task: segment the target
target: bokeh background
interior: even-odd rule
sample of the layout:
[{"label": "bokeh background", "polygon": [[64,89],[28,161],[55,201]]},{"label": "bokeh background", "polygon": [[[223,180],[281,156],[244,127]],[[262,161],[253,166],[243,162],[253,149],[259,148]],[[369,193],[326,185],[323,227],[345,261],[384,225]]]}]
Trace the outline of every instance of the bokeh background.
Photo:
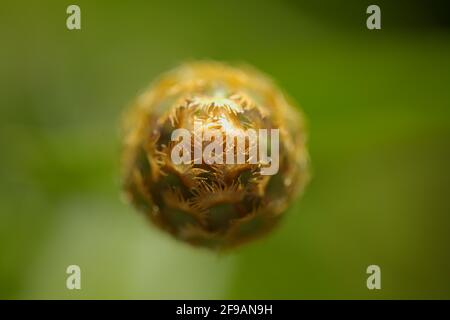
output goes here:
[{"label": "bokeh background", "polygon": [[[368,299],[450,298],[450,36],[449,11],[444,1],[377,1],[382,13],[382,31],[368,31],[365,24],[368,1],[159,1],[77,1],[2,1],[0,13],[0,299],[96,298],[183,298]],[[119,168],[120,143],[119,126],[124,107],[160,73],[186,60],[206,58],[253,65],[271,75],[303,108],[309,120],[313,178],[302,199],[294,202],[281,226],[272,235],[225,255],[186,246],[151,227],[144,217],[121,200]],[[82,291],[70,291],[65,288],[67,265],[78,264],[82,271]],[[74,2],[81,7],[82,31],[66,30],[66,7]],[[382,267],[382,290],[370,291],[366,288],[366,268],[373,263]]]}]

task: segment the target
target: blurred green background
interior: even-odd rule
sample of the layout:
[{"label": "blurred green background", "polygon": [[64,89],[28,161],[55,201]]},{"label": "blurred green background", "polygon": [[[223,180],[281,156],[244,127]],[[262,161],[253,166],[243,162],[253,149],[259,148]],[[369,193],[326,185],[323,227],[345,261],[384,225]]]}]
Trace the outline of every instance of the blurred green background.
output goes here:
[{"label": "blurred green background", "polygon": [[[370,31],[365,26],[367,1],[334,2],[330,1],[166,1],[157,2],[67,1],[52,2],[3,1],[0,10],[0,298],[255,298],[344,298],[378,299],[383,298],[450,298],[450,35],[449,12],[442,1],[432,5],[424,1],[376,2],[382,9],[382,30]],[[119,124],[124,107],[160,73],[186,60],[203,58],[249,63],[269,74],[301,105],[309,119],[313,178],[302,199],[294,202],[281,226],[272,235],[227,254],[220,255],[179,243],[148,225],[144,217],[121,200],[119,168],[120,143]],[[66,7],[74,2],[81,7],[82,31],[66,30]],[[66,290],[66,267],[72,263],[82,267],[81,291]],[[382,290],[369,291],[366,287],[366,267],[372,264],[381,266]]]}]

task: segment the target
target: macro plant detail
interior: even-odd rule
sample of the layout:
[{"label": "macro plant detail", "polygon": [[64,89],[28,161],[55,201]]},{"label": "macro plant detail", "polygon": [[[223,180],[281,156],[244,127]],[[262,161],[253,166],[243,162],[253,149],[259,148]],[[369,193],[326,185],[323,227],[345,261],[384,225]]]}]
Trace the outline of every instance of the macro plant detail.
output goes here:
[{"label": "macro plant detail", "polygon": [[[248,66],[234,67],[216,62],[202,61],[185,64],[163,75],[156,81],[134,102],[125,118],[123,157],[123,185],[127,199],[156,225],[181,240],[191,244],[220,250],[234,247],[265,234],[276,226],[292,199],[303,190],[308,180],[308,157],[303,115],[266,75]],[[254,132],[277,132],[276,141],[273,135],[255,135]],[[184,137],[174,134],[181,131],[188,133]],[[269,174],[263,173],[273,167]]]}]

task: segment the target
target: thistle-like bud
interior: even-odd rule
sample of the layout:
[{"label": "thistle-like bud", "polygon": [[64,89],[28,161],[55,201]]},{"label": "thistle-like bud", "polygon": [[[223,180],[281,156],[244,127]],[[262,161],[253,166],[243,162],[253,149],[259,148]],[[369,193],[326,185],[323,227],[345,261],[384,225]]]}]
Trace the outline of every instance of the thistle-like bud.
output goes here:
[{"label": "thistle-like bud", "polygon": [[230,248],[267,233],[277,224],[292,198],[303,189],[308,179],[308,155],[305,144],[306,137],[302,115],[272,82],[268,77],[249,67],[238,68],[215,62],[197,62],[183,65],[165,74],[137,99],[126,118],[123,160],[124,187],[127,198],[155,224],[177,238],[195,245],[219,249]]}]

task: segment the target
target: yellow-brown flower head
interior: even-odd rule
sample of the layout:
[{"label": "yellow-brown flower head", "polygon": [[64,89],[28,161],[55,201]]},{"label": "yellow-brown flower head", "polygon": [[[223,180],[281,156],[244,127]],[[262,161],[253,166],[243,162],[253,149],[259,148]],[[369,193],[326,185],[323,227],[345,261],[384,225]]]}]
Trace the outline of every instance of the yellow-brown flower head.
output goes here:
[{"label": "yellow-brown flower head", "polygon": [[[197,62],[183,65],[164,75],[137,99],[126,119],[123,160],[124,188],[128,199],[159,227],[169,232],[177,238],[195,245],[219,249],[229,248],[264,234],[276,225],[292,198],[305,186],[308,177],[307,166],[308,156],[305,144],[305,132],[301,114],[266,76],[249,67],[238,68],[215,62]],[[277,128],[278,140],[274,141],[270,134],[265,144],[258,132],[270,132]],[[273,163],[275,155],[278,160],[276,174],[263,174]],[[174,133],[180,128],[189,135],[182,142]],[[261,146],[267,147],[268,158],[263,156]],[[257,143],[252,143],[251,136],[256,131]],[[208,158],[208,154],[215,156],[215,162]],[[214,142],[217,148],[211,148]]]}]

